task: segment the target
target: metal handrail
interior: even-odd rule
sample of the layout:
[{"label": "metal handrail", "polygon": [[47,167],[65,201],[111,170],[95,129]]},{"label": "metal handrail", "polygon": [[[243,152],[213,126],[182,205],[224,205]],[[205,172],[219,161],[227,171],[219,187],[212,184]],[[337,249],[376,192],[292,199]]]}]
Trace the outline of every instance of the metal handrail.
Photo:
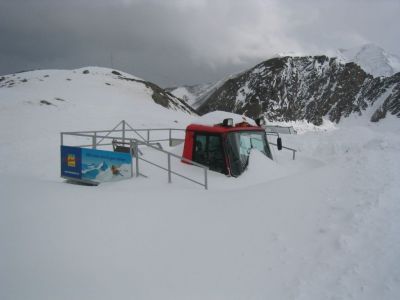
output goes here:
[{"label": "metal handrail", "polygon": [[[114,129],[115,130],[120,124],[125,122],[126,121],[122,121],[118,123],[114,128],[109,131],[106,135],[107,136],[112,133]],[[104,139],[104,137],[99,141],[97,142],[96,140],[96,145],[99,145]]]},{"label": "metal handrail", "polygon": [[147,143],[148,142],[144,142],[133,139],[133,140],[139,144],[148,146],[149,147],[164,153],[167,154],[169,154],[174,157],[185,161],[202,168],[207,168],[207,169],[209,168],[199,163],[195,162],[191,160],[175,154],[167,151],[163,149],[158,148],[152,145]]},{"label": "metal handrail", "polygon": [[266,125],[262,127],[268,132],[274,132],[278,133],[279,130],[285,130],[288,132],[281,132],[283,131],[279,132],[283,134],[289,133],[287,134],[297,134],[297,131],[292,127],[294,126],[290,126],[272,125]]},{"label": "metal handrail", "polygon": [[[145,140],[141,141],[137,139],[125,137],[125,131],[135,131],[134,129],[128,130],[121,130],[113,129],[111,130],[88,131],[72,132],[61,132],[60,135],[61,145],[64,145],[64,136],[68,135],[92,138],[92,145],[82,145],[78,147],[90,147],[95,148],[101,145],[112,145],[107,143],[100,144],[104,139],[119,140],[126,144],[125,140],[129,142],[131,150],[130,152],[135,151],[132,153],[138,153],[138,146],[143,145],[161,152],[167,155],[168,161],[168,168],[164,167],[140,157],[140,155],[136,155],[136,176],[141,175],[139,168],[139,160],[141,160],[158,167],[168,172],[168,182],[172,183],[172,174],[183,178],[202,186],[207,190],[208,188],[208,176],[207,172],[209,169],[208,167],[183,157],[151,145],[153,141]],[[201,168],[204,170],[204,183],[197,181],[182,174],[180,174],[172,170],[171,163],[171,157],[173,157]],[[140,129],[140,131],[163,130],[169,130],[169,139],[165,139],[164,141],[171,141],[171,130],[179,130],[184,131],[184,129],[163,128],[159,129]],[[110,136],[111,132],[123,132],[123,137]],[[97,133],[108,133],[104,135],[100,135]],[[97,142],[98,138],[102,139],[98,142]],[[120,123],[115,128],[122,124]],[[123,124],[127,124],[124,121]]]},{"label": "metal handrail", "polygon": [[[87,133],[71,132],[62,132],[60,133],[63,137],[65,135],[78,136],[83,137],[87,137],[91,138],[94,137],[94,134]],[[115,136],[105,135],[99,135],[95,134],[96,138],[101,138],[101,141],[105,139],[123,139],[123,138]],[[166,139],[161,139],[150,140],[148,141],[146,140],[142,141],[147,143],[150,142],[154,142],[169,141],[172,139],[170,138]],[[96,145],[102,145],[104,144],[99,144],[99,142],[96,142]],[[131,138],[125,138],[125,140],[131,140]],[[185,139],[181,139],[179,140],[183,140]]]},{"label": "metal handrail", "polygon": [[[203,186],[207,191],[208,187],[208,176],[207,172],[209,168],[199,163],[167,151],[156,147],[146,142],[132,139],[132,143],[136,148],[134,152],[137,153],[138,145],[145,145],[160,152],[167,154],[168,160],[168,168],[166,168],[148,160],[144,159],[138,155],[136,160],[137,176],[139,176],[139,170],[138,161],[141,160],[146,162],[161,169],[168,171],[168,182],[171,183],[172,179],[171,174],[173,174],[193,182]],[[170,158],[171,156],[201,168],[203,168],[204,172],[204,184],[195,180],[173,171],[172,172]]]},{"label": "metal handrail", "polygon": [[185,131],[185,129],[179,128],[157,128],[141,129],[137,129],[131,128],[133,129],[128,129],[122,130],[124,129],[106,130],[100,130],[82,131],[71,131],[61,132],[65,134],[84,133],[104,133],[112,131],[113,132],[120,132],[127,131],[125,132],[142,131],[169,131],[167,130],[176,131]]},{"label": "metal handrail", "polygon": [[[61,141],[63,141],[63,135],[72,135],[86,137],[91,137],[96,136],[96,143],[95,146],[99,145],[106,138],[111,137],[110,134],[113,133],[122,133],[122,139],[124,142],[127,138],[125,134],[127,132],[133,132],[137,134],[143,141],[152,142],[169,141],[169,146],[172,146],[172,140],[185,140],[180,138],[172,138],[172,131],[185,131],[185,129],[179,128],[157,128],[139,129],[135,129],[131,126],[124,120],[119,123],[113,129],[109,130],[104,130],[82,131],[75,131],[61,132]],[[169,135],[168,134],[168,139],[153,139],[155,140],[150,139],[150,131],[168,131]],[[139,132],[147,132],[147,138],[143,137]],[[115,129],[122,124],[123,129]],[[107,133],[104,135],[100,135],[100,133]],[[126,129],[125,126],[129,127],[131,129]],[[101,139],[97,142],[97,138]],[[113,137],[116,138],[121,138],[119,137]]]},{"label": "metal handrail", "polygon": [[190,178],[178,173],[173,171],[169,169],[154,163],[145,159],[141,158],[139,159],[142,160],[152,165],[162,169],[173,174],[188,180],[203,186],[207,189],[207,187],[205,183],[204,184],[200,182]]}]

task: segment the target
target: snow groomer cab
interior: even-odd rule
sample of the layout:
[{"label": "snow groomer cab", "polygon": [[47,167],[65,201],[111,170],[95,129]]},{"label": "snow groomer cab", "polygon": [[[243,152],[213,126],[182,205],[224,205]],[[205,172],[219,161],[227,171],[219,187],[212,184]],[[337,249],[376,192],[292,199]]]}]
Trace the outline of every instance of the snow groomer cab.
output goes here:
[{"label": "snow groomer cab", "polygon": [[255,122],[247,118],[243,117],[241,122],[234,124],[234,120],[231,118],[224,119],[221,123],[213,125],[201,124],[191,124],[186,129],[183,157],[209,167],[210,170],[225,174],[229,176],[237,177],[245,171],[248,164],[250,153],[252,149],[256,149],[272,160],[271,150],[266,136],[265,129],[261,127],[263,119],[259,119]]}]

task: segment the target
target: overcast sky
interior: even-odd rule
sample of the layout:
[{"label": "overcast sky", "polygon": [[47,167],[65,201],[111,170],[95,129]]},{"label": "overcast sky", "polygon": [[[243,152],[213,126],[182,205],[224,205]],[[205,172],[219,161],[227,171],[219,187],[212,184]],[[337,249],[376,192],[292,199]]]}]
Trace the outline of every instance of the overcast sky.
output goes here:
[{"label": "overcast sky", "polygon": [[73,68],[94,65],[119,69],[164,86],[213,82],[229,74],[241,71],[279,52],[293,52],[299,54],[333,53],[338,48],[349,48],[368,43],[375,43],[389,52],[400,56],[400,0],[180,0],[0,0],[0,75],[28,69]]}]

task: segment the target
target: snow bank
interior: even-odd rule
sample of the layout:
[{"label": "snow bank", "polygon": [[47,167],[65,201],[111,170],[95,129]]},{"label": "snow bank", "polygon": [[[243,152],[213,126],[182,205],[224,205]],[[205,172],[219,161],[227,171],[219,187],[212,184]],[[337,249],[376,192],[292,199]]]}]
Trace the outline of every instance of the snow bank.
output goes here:
[{"label": "snow bank", "polygon": [[258,150],[252,149],[249,158],[249,162],[246,171],[239,177],[240,185],[253,185],[264,182],[268,182],[288,175],[289,171],[285,167],[270,159],[260,152]]}]

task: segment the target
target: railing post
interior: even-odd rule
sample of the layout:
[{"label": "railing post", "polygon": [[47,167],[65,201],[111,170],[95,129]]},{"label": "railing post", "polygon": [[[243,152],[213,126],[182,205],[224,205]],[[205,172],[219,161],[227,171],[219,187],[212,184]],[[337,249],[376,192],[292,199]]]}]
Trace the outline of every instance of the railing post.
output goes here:
[{"label": "railing post", "polygon": [[125,143],[125,120],[123,120],[122,123],[122,141],[124,145]]},{"label": "railing post", "polygon": [[[132,158],[133,156],[133,149],[132,140],[128,141],[130,142],[130,154]],[[131,179],[133,176],[133,164],[131,161]]]},{"label": "railing post", "polygon": [[172,136],[171,131],[172,131],[170,127],[169,132],[169,147],[172,147]]},{"label": "railing post", "polygon": [[293,160],[295,160],[295,155],[296,151],[293,151]]},{"label": "railing post", "polygon": [[208,190],[208,183],[207,172],[207,168],[204,168],[204,177],[205,185],[204,185],[206,190]]},{"label": "railing post", "polygon": [[149,143],[150,139],[150,131],[151,130],[147,129],[147,143]]},{"label": "railing post", "polygon": [[97,133],[95,131],[94,134],[92,138],[92,148],[95,149],[96,149],[97,136],[96,138]]},{"label": "railing post", "polygon": [[168,154],[168,182],[171,183],[171,157],[169,153]]},{"label": "railing post", "polygon": [[138,144],[139,143],[135,142],[135,149],[134,154],[135,152],[135,157],[136,161],[135,159],[136,173],[136,177],[139,177],[139,157],[138,148]]},{"label": "railing post", "polygon": [[63,145],[63,134],[61,131],[60,136],[60,141],[62,147]]}]

